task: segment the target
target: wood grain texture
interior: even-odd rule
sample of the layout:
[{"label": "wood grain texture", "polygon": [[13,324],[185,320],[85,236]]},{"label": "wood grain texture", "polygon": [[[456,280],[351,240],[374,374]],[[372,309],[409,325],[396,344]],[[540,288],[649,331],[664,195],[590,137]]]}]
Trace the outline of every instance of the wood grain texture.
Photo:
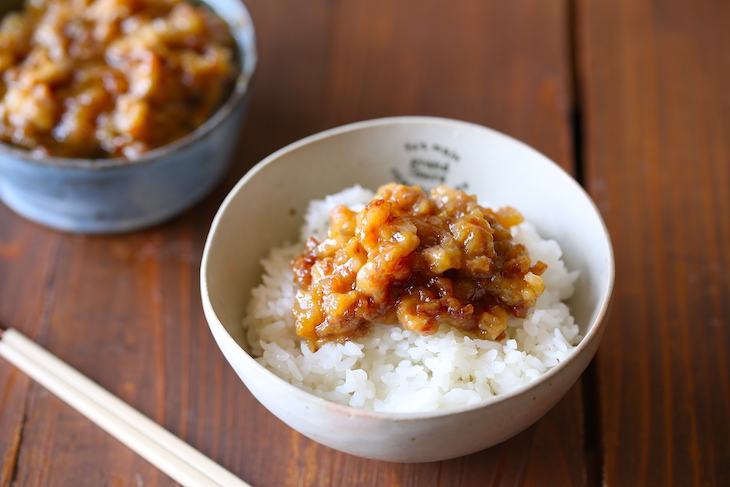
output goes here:
[{"label": "wood grain texture", "polygon": [[[364,460],[327,449],[289,429],[254,400],[222,357],[208,331],[200,306],[198,271],[206,233],[216,210],[228,190],[253,164],[275,150],[306,135],[344,123],[383,116],[420,114],[458,118],[494,127],[530,144],[573,171],[571,112],[573,108],[567,1],[522,0],[509,2],[476,0],[457,2],[321,0],[247,0],[258,32],[260,57],[250,112],[231,171],[221,186],[200,205],[168,223],[146,231],[107,237],[73,236],[47,230],[25,221],[0,205],[0,321],[20,329],[56,355],[255,486],[295,486],[388,485],[397,486],[586,485],[583,395],[580,383],[536,425],[501,445],[463,458],[429,464],[407,465]],[[7,364],[0,361],[0,486],[167,486],[175,483]]]},{"label": "wood grain texture", "polygon": [[[25,330],[29,336],[36,338],[47,328],[47,316],[43,309],[50,298],[48,290],[52,285],[55,274],[55,247],[59,237],[56,233],[21,220],[4,206],[0,205],[0,270],[0,322],[8,326],[12,324]],[[25,412],[32,381],[3,361],[0,367],[0,459],[2,463],[0,470],[0,485],[9,485],[16,470],[25,422]]]},{"label": "wood grain texture", "polygon": [[718,1],[639,1],[593,2],[579,1],[582,84],[585,88],[586,178],[589,189],[604,214],[614,240],[617,263],[617,284],[612,318],[598,354],[598,373],[603,442],[605,485],[730,485],[730,393],[728,380],[730,340],[730,164],[730,57],[726,54],[730,39],[726,23],[730,15],[730,3]]}]

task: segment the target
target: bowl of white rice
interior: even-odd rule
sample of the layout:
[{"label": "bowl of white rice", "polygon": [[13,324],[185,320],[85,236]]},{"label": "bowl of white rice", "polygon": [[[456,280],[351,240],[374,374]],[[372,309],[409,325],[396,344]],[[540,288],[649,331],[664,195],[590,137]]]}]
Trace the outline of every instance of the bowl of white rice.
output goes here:
[{"label": "bowl of white rice", "polygon": [[[594,356],[601,337],[613,287],[614,263],[609,235],[594,203],[570,175],[534,149],[499,132],[472,123],[432,117],[394,117],[350,124],[305,138],[268,156],[241,179],[222,204],[214,220],[205,247],[201,269],[201,290],[205,314],[214,338],[236,373],[262,405],[291,427],[319,443],[350,454],[393,462],[428,462],[463,456],[502,442],[531,425],[554,406],[579,377]],[[442,184],[476,196],[481,206],[492,208],[509,206],[521,211],[525,221],[511,228],[512,238],[526,248],[531,259],[548,265],[541,277],[546,289],[523,318],[511,317],[506,330],[496,341],[475,337],[445,323],[427,337],[397,325],[372,323],[364,336],[314,347],[297,335],[292,307],[298,287],[293,278],[290,261],[303,251],[307,237],[326,237],[330,211],[339,204],[360,212],[380,186],[392,182],[429,189]]]}]

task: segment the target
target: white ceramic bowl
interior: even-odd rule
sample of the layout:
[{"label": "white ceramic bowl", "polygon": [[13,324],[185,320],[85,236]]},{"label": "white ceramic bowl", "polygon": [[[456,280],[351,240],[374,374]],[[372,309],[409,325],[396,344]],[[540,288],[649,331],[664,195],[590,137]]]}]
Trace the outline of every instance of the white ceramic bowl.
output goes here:
[{"label": "white ceramic bowl", "polygon": [[[212,332],[225,357],[255,397],[285,423],[315,441],[351,454],[394,462],[427,462],[462,456],[497,444],[520,432],[545,414],[571,387],[593,357],[601,337],[613,286],[614,266],[610,239],[597,209],[581,187],[558,166],[527,145],[485,127],[459,121],[426,117],[398,117],[356,123],[317,134],[285,147],[259,163],[234,188],[219,209],[206,242],[201,269],[201,288],[204,310]],[[378,413],[335,404],[292,386],[259,364],[247,352],[241,323],[251,289],[260,282],[262,271],[259,261],[273,247],[296,238],[308,200],[331,194],[358,183],[373,190],[390,180],[429,187],[440,183],[463,188],[492,204],[516,206],[544,237],[559,241],[568,268],[581,270],[575,293],[568,303],[585,336],[571,357],[526,386],[478,405],[431,412],[407,413]]]}]

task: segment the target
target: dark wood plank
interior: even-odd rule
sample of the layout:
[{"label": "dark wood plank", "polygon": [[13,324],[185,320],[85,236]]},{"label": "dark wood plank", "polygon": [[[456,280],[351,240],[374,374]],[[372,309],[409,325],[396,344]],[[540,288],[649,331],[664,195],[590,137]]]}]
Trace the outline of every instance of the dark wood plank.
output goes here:
[{"label": "dark wood plank", "polygon": [[329,126],[378,117],[402,115],[428,115],[456,118],[482,124],[509,134],[537,148],[568,169],[572,169],[570,120],[571,108],[568,7],[565,1],[549,2],[522,0],[509,2],[470,0],[457,3],[376,0],[368,2],[343,1],[335,2],[332,38],[328,44],[331,51],[330,73],[325,85],[327,118]]},{"label": "dark wood plank", "polygon": [[[352,457],[321,446],[297,434],[264,410],[250,395],[217,350],[201,312],[197,275],[204,239],[215,210],[230,187],[254,163],[280,147],[303,136],[347,122],[390,115],[423,114],[458,118],[488,125],[530,143],[571,171],[573,166],[570,116],[572,105],[567,3],[538,0],[439,2],[249,0],[248,4],[257,27],[261,58],[248,119],[234,164],[225,183],[200,205],[171,222],[143,232],[111,237],[84,237],[59,234],[23,221],[2,207],[0,223],[4,253],[0,257],[0,297],[0,319],[24,331],[54,353],[254,485],[392,485],[396,486],[547,485],[585,485],[582,391],[578,384],[544,419],[515,438],[493,448],[460,459],[421,465],[390,464]],[[0,362],[0,379],[15,378],[0,390],[10,409],[0,410],[0,456],[3,460],[2,485],[171,485],[175,483],[52,396]],[[23,249],[16,259],[15,248]]]},{"label": "dark wood plank", "polygon": [[692,2],[673,0],[659,2],[626,0],[613,2],[579,1],[581,59],[587,125],[586,166],[588,186],[603,212],[614,239],[618,277],[612,318],[597,358],[602,429],[604,485],[730,485],[730,375],[730,329],[726,325],[730,319],[730,193],[730,104],[727,96],[730,74],[728,58],[730,3],[707,0]]},{"label": "dark wood plank", "polygon": [[[48,290],[54,280],[56,264],[55,246],[59,238],[58,234],[29,223],[19,218],[4,206],[0,205],[0,322],[8,326],[12,324],[25,330],[28,335],[37,338],[47,326],[46,303],[49,298]],[[0,486],[10,485],[18,460],[25,420],[25,410],[31,385],[31,381],[23,374],[2,361],[0,368],[0,462]]]}]

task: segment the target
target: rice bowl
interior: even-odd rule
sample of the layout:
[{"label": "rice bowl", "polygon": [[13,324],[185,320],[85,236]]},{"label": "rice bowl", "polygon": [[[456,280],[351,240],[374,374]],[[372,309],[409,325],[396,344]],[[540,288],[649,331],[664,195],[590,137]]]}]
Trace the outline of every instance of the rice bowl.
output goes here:
[{"label": "rice bowl", "polygon": [[[597,208],[580,186],[554,162],[519,141],[484,127],[460,121],[427,117],[394,117],[351,124],[308,137],[270,155],[246,174],[227,196],[214,219],[205,246],[201,267],[201,296],[208,325],[220,349],[246,387],[263,406],[289,426],[314,441],[349,454],[393,462],[427,462],[467,455],[504,441],[530,426],[553,407],[576,381],[594,355],[603,332],[613,286],[614,266],[610,240]],[[392,180],[429,187],[436,180],[451,187],[462,187],[494,206],[517,207],[543,238],[559,242],[567,269],[579,272],[572,297],[567,302],[582,337],[565,359],[530,382],[477,403],[427,411],[407,412],[376,411],[337,403],[294,386],[257,362],[241,325],[254,288],[262,282],[262,259],[284,242],[297,242],[306,203],[355,185],[373,189]],[[424,165],[418,166],[419,161],[436,161],[424,178]]]}]

